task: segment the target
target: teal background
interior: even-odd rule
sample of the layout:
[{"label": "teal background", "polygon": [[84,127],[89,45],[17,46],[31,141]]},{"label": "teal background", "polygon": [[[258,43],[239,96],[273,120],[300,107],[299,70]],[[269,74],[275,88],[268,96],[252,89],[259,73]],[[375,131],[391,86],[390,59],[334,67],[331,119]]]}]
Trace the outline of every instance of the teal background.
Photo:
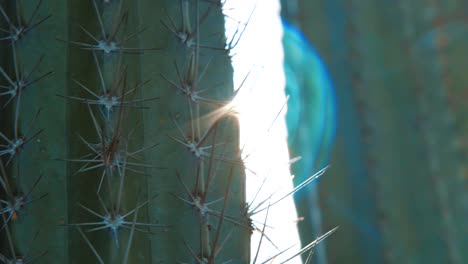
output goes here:
[{"label": "teal background", "polygon": [[[332,166],[314,186],[295,195],[299,213],[306,219],[298,224],[304,245],[336,225],[341,228],[316,250],[313,263],[468,263],[468,228],[466,224],[468,213],[467,183],[468,175],[467,135],[468,130],[467,115],[468,76],[466,72],[468,61],[468,26],[467,21],[468,5],[467,1],[406,1],[294,0],[282,2],[282,18],[300,33],[302,41],[293,47],[288,46],[294,37],[284,36],[286,64],[291,63],[298,67],[287,78],[289,95],[302,94],[301,100],[291,100],[287,117],[291,156],[304,155],[308,157],[304,163],[292,167],[293,173],[306,177],[326,163]],[[334,94],[334,103],[322,96],[330,82],[324,82],[329,76]],[[323,127],[331,127],[336,118],[336,126],[333,144],[328,141],[334,134]],[[327,103],[334,106],[335,114],[331,116],[329,108],[321,107]],[[328,73],[328,77],[316,69],[320,63]],[[312,54],[311,60],[304,65],[304,59]]]}]

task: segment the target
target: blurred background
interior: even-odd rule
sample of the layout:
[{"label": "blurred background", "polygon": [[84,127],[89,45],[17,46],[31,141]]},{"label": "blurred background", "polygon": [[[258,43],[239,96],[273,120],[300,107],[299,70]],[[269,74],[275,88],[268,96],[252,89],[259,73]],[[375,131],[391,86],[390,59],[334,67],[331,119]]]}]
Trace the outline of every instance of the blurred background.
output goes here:
[{"label": "blurred background", "polygon": [[290,96],[286,118],[290,156],[302,156],[305,162],[292,164],[296,185],[307,176],[327,164],[331,165],[325,176],[313,185],[295,195],[299,217],[305,217],[299,224],[299,233],[304,244],[336,226],[341,228],[316,249],[312,263],[415,263],[450,263],[457,264],[468,263],[468,155],[468,0],[282,0],[281,15],[285,22],[283,42],[285,55],[286,93]]}]

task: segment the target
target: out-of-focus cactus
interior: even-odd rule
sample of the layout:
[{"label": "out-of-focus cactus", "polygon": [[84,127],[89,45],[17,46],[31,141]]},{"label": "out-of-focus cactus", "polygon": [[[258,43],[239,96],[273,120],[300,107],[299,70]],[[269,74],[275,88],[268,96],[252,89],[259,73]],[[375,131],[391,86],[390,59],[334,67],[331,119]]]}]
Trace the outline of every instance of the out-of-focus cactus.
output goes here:
[{"label": "out-of-focus cactus", "polygon": [[[328,158],[335,131],[335,108],[333,88],[326,69],[317,53],[299,31],[299,30],[284,22],[283,26],[284,30],[283,43],[285,55],[284,64],[287,85],[286,92],[288,98],[288,109],[286,117],[286,122],[288,129],[288,144],[291,158],[300,157],[300,161],[291,164],[291,173],[295,175],[294,182],[296,186],[300,184],[311,175],[317,171],[327,166]],[[312,241],[323,233],[317,185],[315,182],[294,195],[297,203],[297,209],[303,220],[298,223],[301,231],[301,237],[303,241]],[[326,260],[325,256],[324,243],[317,245],[315,256],[318,263],[324,263]]]},{"label": "out-of-focus cactus", "polygon": [[232,70],[224,33],[224,19],[219,1],[90,0],[81,1],[38,0],[34,1],[9,0],[0,2],[1,54],[0,95],[0,197],[1,223],[0,262],[75,263],[248,263],[250,255],[250,228],[244,212],[245,200],[243,168],[238,149],[238,127],[228,103],[233,97]]},{"label": "out-of-focus cactus", "polygon": [[332,263],[464,263],[468,261],[466,249],[468,233],[465,223],[468,210],[466,154],[466,99],[468,78],[465,72],[468,57],[465,48],[468,43],[467,11],[466,1],[437,1],[433,2],[409,1],[283,1],[283,17],[297,26],[317,48],[329,68],[336,92],[337,104],[337,135],[330,162],[332,167],[320,184],[320,209],[325,229],[337,225],[341,228],[327,244],[327,262]]}]

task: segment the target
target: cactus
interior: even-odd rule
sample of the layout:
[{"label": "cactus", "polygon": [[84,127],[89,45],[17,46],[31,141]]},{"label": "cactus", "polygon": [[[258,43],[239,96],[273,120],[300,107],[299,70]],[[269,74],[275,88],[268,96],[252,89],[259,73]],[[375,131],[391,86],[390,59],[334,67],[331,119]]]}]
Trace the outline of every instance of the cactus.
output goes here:
[{"label": "cactus", "polygon": [[238,124],[228,103],[233,98],[232,75],[229,53],[224,34],[224,22],[220,3],[216,1],[155,1],[151,0],[129,1],[106,0],[72,1],[44,0],[31,1],[13,0],[0,2],[2,51],[0,90],[1,121],[0,128],[1,230],[0,262],[16,264],[20,261],[40,263],[215,263],[249,263],[251,227],[245,213],[244,174],[238,147]]},{"label": "cactus", "polygon": [[340,231],[327,245],[327,263],[466,263],[468,256],[464,247],[467,243],[466,214],[467,210],[466,183],[466,104],[461,103],[466,94],[466,53],[462,47],[467,46],[466,1],[316,1],[298,1],[284,1],[283,15],[299,27],[320,52],[329,67],[335,85],[338,108],[338,125],[336,143],[331,160],[332,168],[320,184],[320,208],[326,228],[332,224],[340,225]]}]

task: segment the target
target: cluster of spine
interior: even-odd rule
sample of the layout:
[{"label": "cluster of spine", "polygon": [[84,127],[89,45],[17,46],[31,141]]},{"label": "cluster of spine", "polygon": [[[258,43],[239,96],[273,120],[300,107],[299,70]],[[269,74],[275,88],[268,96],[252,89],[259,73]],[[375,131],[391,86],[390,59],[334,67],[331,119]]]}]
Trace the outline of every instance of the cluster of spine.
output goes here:
[{"label": "cluster of spine", "polygon": [[0,262],[5,263],[24,263],[29,262],[44,255],[47,251],[37,252],[31,252],[29,247],[34,241],[40,229],[35,229],[29,237],[28,245],[17,249],[16,238],[13,234],[15,229],[32,229],[28,222],[23,221],[26,216],[28,207],[40,206],[41,200],[48,194],[37,194],[36,186],[41,183],[42,175],[25,173],[19,169],[22,156],[29,154],[27,148],[31,141],[36,140],[42,131],[37,127],[36,121],[40,111],[39,106],[22,103],[30,89],[35,89],[35,84],[53,72],[40,73],[42,57],[38,58],[31,64],[32,59],[26,58],[28,51],[28,46],[25,39],[29,37],[31,31],[42,24],[49,16],[38,18],[37,12],[41,4],[40,0],[35,6],[31,14],[26,18],[19,1],[13,1],[7,6],[5,2],[0,4],[0,16],[3,21],[0,27],[1,34],[0,38],[2,47],[4,60],[0,66],[0,159],[0,235],[1,239],[0,246]]}]

